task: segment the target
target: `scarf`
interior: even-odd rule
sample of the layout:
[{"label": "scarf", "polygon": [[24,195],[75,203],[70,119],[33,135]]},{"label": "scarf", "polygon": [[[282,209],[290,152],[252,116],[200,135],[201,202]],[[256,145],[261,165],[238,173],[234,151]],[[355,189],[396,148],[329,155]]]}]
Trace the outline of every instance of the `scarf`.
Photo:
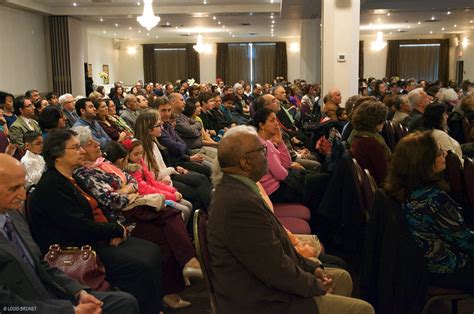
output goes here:
[{"label": "scarf", "polygon": [[384,138],[378,132],[365,130],[356,130],[354,129],[351,133],[347,141],[348,144],[351,145],[353,140],[355,136],[365,137],[369,137],[373,138],[383,146],[386,158],[389,159],[391,155],[391,151],[389,147],[387,145]]}]

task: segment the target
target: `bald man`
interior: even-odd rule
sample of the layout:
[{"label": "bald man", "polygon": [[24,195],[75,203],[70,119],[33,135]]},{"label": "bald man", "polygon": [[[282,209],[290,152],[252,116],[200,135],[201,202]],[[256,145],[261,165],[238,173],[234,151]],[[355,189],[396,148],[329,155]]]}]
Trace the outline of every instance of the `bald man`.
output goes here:
[{"label": "bald man", "polygon": [[336,113],[338,108],[340,108],[340,103],[342,102],[342,98],[340,90],[336,88],[331,88],[333,89],[330,89],[327,95],[327,100],[324,104],[322,111],[329,119],[333,120],[337,120],[337,115]]},{"label": "bald man", "polygon": [[[256,184],[267,171],[266,148],[260,141],[254,130],[244,126],[239,126],[228,131],[221,141],[218,150],[218,162],[223,176],[216,175],[216,182],[207,225],[207,235],[212,273],[211,280],[214,286],[216,295],[217,312],[229,314],[252,313],[267,314],[282,313],[289,314],[312,313],[361,313],[374,314],[373,308],[366,302],[348,297],[352,289],[352,282],[348,273],[342,270],[334,270],[334,280],[322,269],[321,265],[298,254],[288,237],[286,232],[263,199]],[[329,294],[333,291],[347,296]]]},{"label": "bald man", "polygon": [[11,307],[11,311],[19,311],[20,306],[26,311],[38,313],[90,313],[138,313],[138,305],[136,299],[128,293],[120,292],[96,292],[72,279],[56,268],[50,268],[47,263],[43,261],[41,254],[29,231],[28,225],[20,212],[23,202],[26,198],[24,186],[25,182],[25,171],[19,161],[5,154],[0,154],[0,258],[1,262],[0,273],[1,282],[0,287],[0,303],[3,307],[3,312],[9,312],[5,308]]}]

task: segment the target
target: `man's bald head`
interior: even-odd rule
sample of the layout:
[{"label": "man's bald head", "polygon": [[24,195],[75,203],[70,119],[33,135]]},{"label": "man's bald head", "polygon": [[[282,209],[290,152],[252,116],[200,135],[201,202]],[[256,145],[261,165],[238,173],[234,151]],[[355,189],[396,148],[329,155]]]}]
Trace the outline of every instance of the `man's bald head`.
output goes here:
[{"label": "man's bald head", "polygon": [[281,109],[280,104],[280,102],[273,95],[269,94],[266,94],[259,97],[256,102],[256,110],[258,110],[262,108],[267,108],[271,110],[276,113]]},{"label": "man's bald head", "polygon": [[0,154],[0,213],[4,213],[8,210],[15,209],[20,209],[23,201],[25,200],[26,195],[24,187],[25,181],[25,171],[18,160],[6,154]]},{"label": "man's bald head", "polygon": [[329,90],[328,95],[329,100],[335,104],[338,105],[341,103],[342,99],[340,90],[337,88],[333,88]]},{"label": "man's bald head", "polygon": [[181,113],[184,111],[185,103],[184,98],[181,94],[177,93],[171,93],[168,97],[169,102],[172,107],[172,110],[176,113]]},{"label": "man's bald head", "polygon": [[223,168],[238,166],[241,157],[245,152],[249,150],[249,145],[251,146],[255,141],[259,141],[257,135],[247,132],[236,132],[223,138],[220,142],[218,148],[218,159],[220,167]]}]

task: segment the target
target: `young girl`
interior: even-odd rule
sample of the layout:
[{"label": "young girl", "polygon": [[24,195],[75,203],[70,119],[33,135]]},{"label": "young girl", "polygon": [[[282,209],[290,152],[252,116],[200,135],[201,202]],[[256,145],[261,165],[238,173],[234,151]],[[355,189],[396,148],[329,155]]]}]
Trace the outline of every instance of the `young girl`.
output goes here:
[{"label": "young girl", "polygon": [[142,142],[136,139],[127,139],[121,143],[127,149],[129,153],[128,159],[129,163],[125,169],[134,177],[138,184],[138,192],[140,195],[153,194],[157,193],[165,195],[165,204],[171,207],[174,207],[182,212],[185,224],[188,222],[192,212],[192,204],[186,200],[183,199],[181,193],[177,192],[177,189],[171,186],[156,180],[154,175],[148,168],[143,158],[143,147]]}]

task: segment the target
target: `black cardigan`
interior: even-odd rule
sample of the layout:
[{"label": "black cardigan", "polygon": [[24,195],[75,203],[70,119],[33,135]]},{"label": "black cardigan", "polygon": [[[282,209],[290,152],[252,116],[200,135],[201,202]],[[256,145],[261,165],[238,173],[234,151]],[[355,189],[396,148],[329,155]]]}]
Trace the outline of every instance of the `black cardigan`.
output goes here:
[{"label": "black cardigan", "polygon": [[42,176],[29,200],[28,206],[29,210],[30,224],[32,235],[43,253],[47,252],[50,245],[56,243],[66,246],[96,245],[98,241],[104,240],[108,242],[110,239],[123,236],[123,228],[116,223],[103,223],[95,222],[91,208],[88,202],[69,180],[55,169],[49,169]]}]

